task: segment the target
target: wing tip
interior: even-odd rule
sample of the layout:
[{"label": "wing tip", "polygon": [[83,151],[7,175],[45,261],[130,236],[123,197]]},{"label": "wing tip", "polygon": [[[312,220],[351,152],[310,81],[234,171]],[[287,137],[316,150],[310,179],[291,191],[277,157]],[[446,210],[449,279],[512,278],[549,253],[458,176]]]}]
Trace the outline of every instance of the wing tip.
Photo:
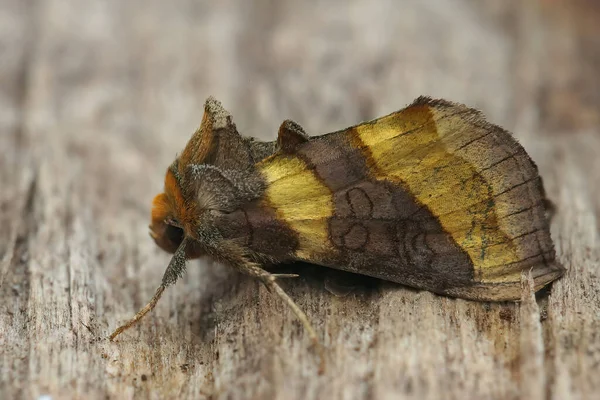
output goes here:
[{"label": "wing tip", "polygon": [[[470,286],[456,287],[446,289],[443,294],[451,296],[470,300],[499,302],[504,301],[517,301],[521,300],[523,290],[520,279],[510,282],[476,283]],[[534,283],[534,291],[536,293],[563,276],[566,270],[562,264],[555,260],[545,264],[539,264],[532,267],[532,272]]]}]

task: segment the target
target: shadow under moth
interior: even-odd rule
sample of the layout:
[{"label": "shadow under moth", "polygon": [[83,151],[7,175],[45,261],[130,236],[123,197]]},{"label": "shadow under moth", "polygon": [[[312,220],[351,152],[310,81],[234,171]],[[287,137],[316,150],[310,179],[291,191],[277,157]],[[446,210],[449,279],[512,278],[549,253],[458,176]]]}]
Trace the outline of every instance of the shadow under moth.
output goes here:
[{"label": "shadow under moth", "polygon": [[299,261],[387,280],[445,295],[481,301],[519,300],[522,272],[531,271],[536,291],[561,276],[565,269],[557,262],[549,230],[548,203],[536,165],[510,133],[486,121],[480,112],[459,104],[422,97],[398,112],[336,132],[309,137],[299,125],[289,120],[282,122],[276,141],[264,142],[240,135],[229,113],[212,97],[206,101],[203,121],[177,159],[167,169],[163,193],[154,198],[149,232],[159,247],[174,254],[154,297],[135,317],[112,333],[111,340],[138,321],[155,306],[164,290],[184,274],[187,260],[206,256],[262,281],[271,292],[277,294],[296,314],[315,343],[318,336],[304,313],[276,282],[297,275],[268,273],[269,265]]}]

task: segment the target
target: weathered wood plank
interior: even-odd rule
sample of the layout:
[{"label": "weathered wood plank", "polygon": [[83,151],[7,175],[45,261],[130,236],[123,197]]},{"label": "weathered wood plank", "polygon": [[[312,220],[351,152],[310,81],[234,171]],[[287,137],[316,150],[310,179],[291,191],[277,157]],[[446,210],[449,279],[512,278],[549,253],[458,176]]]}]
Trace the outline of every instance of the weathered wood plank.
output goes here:
[{"label": "weathered wood plank", "polygon": [[29,85],[29,67],[32,50],[32,19],[24,1],[5,1],[0,8],[0,50],[2,59],[0,65],[0,187],[0,253],[0,396],[8,398],[17,398],[23,395],[29,379],[29,342],[27,310],[29,295],[28,254],[24,239],[33,228],[33,222],[30,217],[33,170],[33,157],[24,149],[27,143],[22,131],[27,100],[26,95]]},{"label": "weathered wood plank", "polygon": [[[600,36],[596,5],[583,1],[470,1],[370,2],[365,0],[316,2],[276,1],[152,1],[0,0],[0,180],[0,398],[34,398],[45,393],[56,398],[405,398],[584,399],[600,392],[600,298],[599,277],[600,145],[600,110],[597,41]],[[317,359],[302,328],[288,309],[257,283],[208,262],[192,263],[184,279],[168,292],[151,316],[111,344],[105,337],[151,297],[169,260],[146,235],[150,200],[161,188],[163,171],[200,121],[203,101],[211,93],[229,109],[242,133],[272,139],[283,118],[297,119],[312,135],[333,130],[398,109],[422,93],[463,102],[483,109],[490,119],[515,132],[540,166],[550,196],[559,208],[552,227],[559,257],[569,270],[547,297],[534,298],[525,279],[522,304],[485,304],[451,299],[369,280],[346,297],[338,298],[323,289],[326,274],[307,266],[302,278],[284,285],[313,321],[326,344],[327,368],[319,377]]]}]

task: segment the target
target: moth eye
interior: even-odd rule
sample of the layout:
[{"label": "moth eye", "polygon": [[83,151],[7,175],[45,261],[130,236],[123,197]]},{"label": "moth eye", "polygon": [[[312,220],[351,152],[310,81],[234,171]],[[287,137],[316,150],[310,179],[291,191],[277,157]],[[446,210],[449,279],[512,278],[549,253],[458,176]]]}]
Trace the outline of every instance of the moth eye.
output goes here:
[{"label": "moth eye", "polygon": [[182,228],[169,223],[168,223],[166,227],[165,234],[169,241],[177,245],[178,246],[182,241],[184,236],[184,232]]}]

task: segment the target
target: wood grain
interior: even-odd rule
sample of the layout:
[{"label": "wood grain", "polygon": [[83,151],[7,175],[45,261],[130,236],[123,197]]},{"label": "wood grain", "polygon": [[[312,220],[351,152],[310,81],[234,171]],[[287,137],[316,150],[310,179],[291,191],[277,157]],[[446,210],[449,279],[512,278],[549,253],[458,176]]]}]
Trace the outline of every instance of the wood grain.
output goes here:
[{"label": "wood grain", "polygon": [[[351,0],[299,2],[291,0],[159,1],[0,0],[0,398],[94,398],[466,399],[592,399],[600,392],[600,234],[600,145],[599,8],[591,1],[510,0],[505,2],[464,0],[407,2]],[[486,304],[446,298],[367,279],[347,297],[335,297],[323,288],[329,275],[308,266],[301,269],[303,277],[284,286],[312,320],[326,344],[327,368],[322,376],[317,375],[318,361],[305,332],[289,310],[257,283],[209,262],[192,263],[184,279],[166,294],[152,315],[112,344],[105,337],[150,298],[170,258],[153,244],[147,233],[151,197],[161,190],[163,172],[200,122],[203,100],[211,94],[223,102],[243,134],[272,139],[282,119],[293,118],[311,134],[328,132],[399,109],[423,93],[482,108],[490,120],[514,132],[539,165],[550,197],[559,208],[551,227],[559,257],[569,272],[543,296],[533,297],[527,275],[523,280],[523,301],[519,304]]]}]

